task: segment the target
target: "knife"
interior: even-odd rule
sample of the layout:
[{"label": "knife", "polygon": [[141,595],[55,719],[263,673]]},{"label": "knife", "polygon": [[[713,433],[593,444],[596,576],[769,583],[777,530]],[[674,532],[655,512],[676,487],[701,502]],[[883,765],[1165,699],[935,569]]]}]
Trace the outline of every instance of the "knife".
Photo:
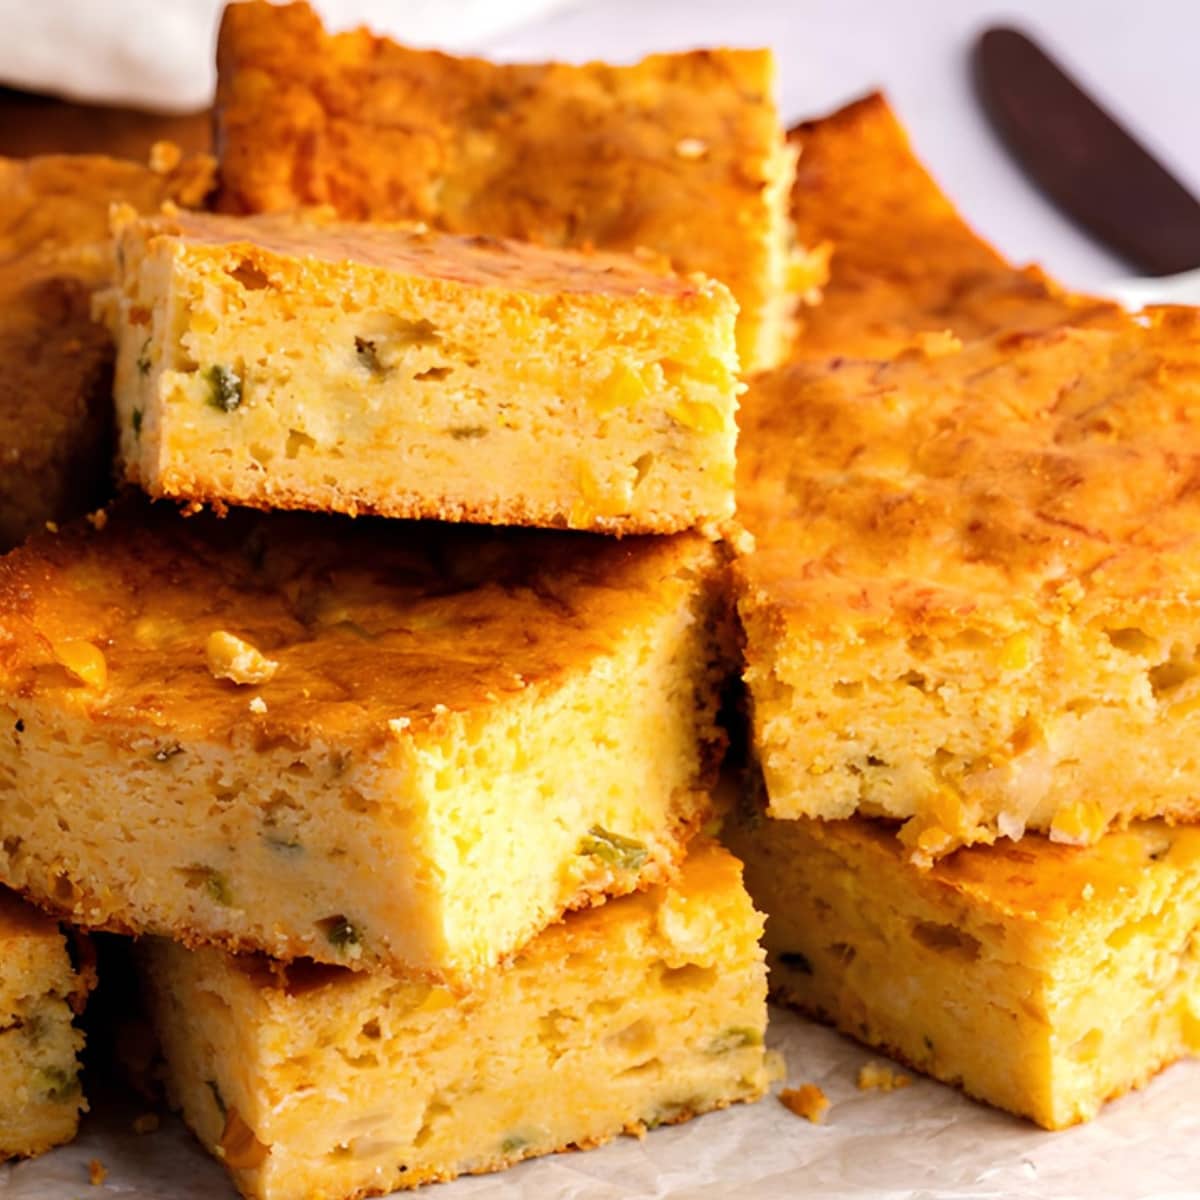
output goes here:
[{"label": "knife", "polygon": [[1200,201],[1031,39],[1014,28],[987,29],[975,43],[973,73],[978,97],[998,134],[1032,180],[1070,217],[1143,273],[1159,276],[1200,268]]}]

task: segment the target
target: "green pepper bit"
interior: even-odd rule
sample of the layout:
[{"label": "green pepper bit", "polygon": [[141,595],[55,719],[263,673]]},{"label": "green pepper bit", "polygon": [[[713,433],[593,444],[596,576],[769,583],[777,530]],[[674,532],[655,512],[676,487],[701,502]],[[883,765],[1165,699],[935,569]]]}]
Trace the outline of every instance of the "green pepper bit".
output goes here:
[{"label": "green pepper bit", "polygon": [[763,1045],[763,1037],[760,1031],[750,1027],[730,1027],[719,1034],[708,1044],[707,1053],[717,1055],[748,1047]]},{"label": "green pepper bit", "polygon": [[360,365],[373,374],[385,374],[385,369],[379,359],[377,347],[374,341],[356,335],[354,341],[356,354]]},{"label": "green pepper bit", "polygon": [[232,412],[240,407],[243,397],[243,387],[241,377],[230,368],[219,364],[210,367],[206,374],[210,389],[210,403],[215,407],[227,413]]},{"label": "green pepper bit", "polygon": [[65,1101],[77,1095],[80,1089],[78,1074],[56,1067],[46,1067],[37,1072],[37,1084],[45,1099],[54,1102]]},{"label": "green pepper bit", "polygon": [[613,833],[598,826],[593,826],[580,844],[580,853],[598,858],[603,862],[617,869],[633,871],[640,870],[647,860],[649,852],[644,843]]},{"label": "green pepper bit", "polygon": [[330,944],[339,950],[344,951],[360,945],[361,939],[359,931],[345,916],[339,916],[328,919],[320,923]]}]

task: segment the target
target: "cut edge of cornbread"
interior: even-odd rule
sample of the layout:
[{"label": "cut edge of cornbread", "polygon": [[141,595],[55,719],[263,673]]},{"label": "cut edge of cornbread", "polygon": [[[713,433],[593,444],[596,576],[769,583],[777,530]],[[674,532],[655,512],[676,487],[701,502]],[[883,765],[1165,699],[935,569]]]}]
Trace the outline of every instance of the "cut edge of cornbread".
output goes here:
[{"label": "cut edge of cornbread", "polygon": [[746,865],[747,887],[768,918],[766,939],[772,997],[986,1103],[1008,1110],[1053,1130],[1092,1119],[1106,1102],[1144,1085],[1171,1062],[1200,1050],[1200,828],[1147,821],[1108,835],[1092,847],[1069,847],[1032,834],[1018,842],[963,848],[924,872],[906,860],[892,829],[860,817],[842,821],[772,820],[750,804],[729,825],[730,844]]},{"label": "cut edge of cornbread", "polygon": [[343,1200],[510,1166],[524,1158],[601,1144],[623,1132],[642,1136],[647,1129],[762,1096],[765,1090],[765,973],[759,938],[763,924],[742,887],[740,865],[727,852],[702,841],[695,844],[676,882],[569,917],[530,943],[508,968],[488,976],[477,991],[458,998],[443,989],[301,964],[286,968],[257,958],[240,959],[156,940],[144,944],[144,975],[165,1054],[169,1095],[204,1145],[224,1160],[242,1194],[262,1200],[294,1200],[315,1194]]},{"label": "cut edge of cornbread", "polygon": [[828,279],[828,257],[819,246],[796,246],[795,228],[789,208],[795,183],[799,151],[781,132],[779,141],[770,157],[764,199],[767,216],[765,235],[765,280],[759,318],[755,325],[744,319],[738,321],[739,349],[745,374],[776,367],[786,359],[799,327],[798,310],[820,302],[822,290]]},{"label": "cut edge of cornbread", "polygon": [[120,446],[126,477],[154,495],[186,501],[633,533],[711,527],[732,515],[738,388],[733,299],[722,283],[663,274],[630,257],[564,251],[490,238],[464,237],[403,226],[349,225],[315,215],[244,218],[184,214],[139,220],[118,212],[114,225],[125,267],[106,308],[118,348],[115,390]]},{"label": "cut edge of cornbread", "polygon": [[81,964],[74,965],[66,938],[55,922],[11,893],[0,888],[0,1160],[35,1156],[72,1140],[87,1106],[79,1081],[79,1056],[85,1037],[74,1021],[95,981],[87,942],[80,938],[76,944]]},{"label": "cut edge of cornbread", "polygon": [[[252,531],[291,530],[278,552],[342,564],[337,593],[309,589],[291,564],[244,565],[252,579],[268,568],[289,579],[285,612],[312,609],[312,625],[285,633],[210,634],[228,622],[245,633],[238,609],[224,609],[210,559],[223,561],[206,537],[223,536],[236,518],[182,518],[162,507],[112,513],[101,530],[80,526],[34,543],[0,563],[0,769],[8,779],[0,876],[80,926],[263,951],[282,959],[307,956],[364,970],[381,965],[463,987],[567,911],[672,878],[689,839],[712,813],[710,787],[725,740],[716,715],[732,651],[732,629],[720,550],[697,536],[631,541],[529,533],[495,543],[469,530],[479,560],[437,567],[431,584],[393,613],[354,571],[368,571],[321,517],[243,515]],[[473,578],[490,551],[528,557],[536,550],[559,556],[555,577]],[[111,572],[103,609],[61,610],[61,595],[83,596],[70,581],[86,574],[93,596]],[[346,703],[339,682],[351,668],[389,675]],[[465,631],[446,662],[416,652],[458,622]],[[336,522],[376,551],[374,571],[398,562],[364,525]],[[486,664],[507,636],[534,649]],[[248,579],[230,575],[228,600],[245,605]],[[170,661],[174,700],[165,704],[157,682]],[[183,580],[181,594],[156,591],[163,572]],[[629,748],[652,744],[657,752],[629,759]],[[305,528],[327,541],[302,549]]]}]

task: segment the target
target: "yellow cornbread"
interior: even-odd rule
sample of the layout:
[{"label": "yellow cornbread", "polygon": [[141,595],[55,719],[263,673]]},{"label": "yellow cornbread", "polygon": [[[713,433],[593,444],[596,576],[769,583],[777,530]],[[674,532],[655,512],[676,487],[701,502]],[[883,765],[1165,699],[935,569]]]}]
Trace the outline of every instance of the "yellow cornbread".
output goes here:
[{"label": "yellow cornbread", "polygon": [[35,539],[0,562],[0,878],[78,923],[362,967],[383,965],[457,983],[494,965],[567,910],[669,878],[690,834],[710,812],[705,784],[724,741],[714,719],[730,646],[720,551],[697,535],[638,539],[408,524],[293,514],[182,517],[168,506],[130,502],[102,522]]},{"label": "yellow cornbread", "polygon": [[1019,841],[960,849],[924,872],[908,862],[892,829],[861,818],[833,822],[776,820],[744,814],[730,829],[730,845],[746,864],[747,887],[766,915],[771,996],[978,1098],[1055,1129],[1094,1117],[1105,1101],[1139,1087],[1174,1059],[1200,1051],[1200,828],[1141,821],[1088,847],[1068,847],[1031,834]]},{"label": "yellow cornbread", "polygon": [[58,925],[6,890],[0,888],[0,1159],[35,1155],[74,1138],[81,1110],[87,1109],[78,1078],[78,1054],[83,1044],[83,1034],[72,1024],[74,1012],[82,1008],[91,982],[87,969],[76,971]]},{"label": "yellow cornbread", "polygon": [[164,1052],[169,1094],[203,1144],[224,1160],[242,1194],[262,1200],[343,1200],[496,1169],[569,1147],[587,1147],[764,1094],[765,974],[758,940],[763,926],[740,883],[740,864],[718,847],[697,843],[675,883],[568,917],[532,941],[509,968],[492,974],[466,997],[379,974],[364,975],[299,963],[286,968],[259,958],[236,958],[212,949],[193,951],[156,939],[145,946],[144,971]]},{"label": "yellow cornbread", "polygon": [[115,391],[124,473],[152,494],[193,501],[629,532],[672,532],[731,516],[736,432],[735,304],[722,284],[652,270],[629,257],[555,250],[488,238],[436,234],[411,226],[350,225],[312,218],[181,215],[126,222],[117,232],[123,265],[111,318],[119,344]]},{"label": "yellow cornbread", "polygon": [[739,516],[757,541],[735,570],[756,744],[773,816],[841,818],[857,813],[906,819],[903,837],[922,862],[966,843],[1037,829],[1062,842],[1092,843],[1112,824],[1142,817],[1200,818],[1200,773],[1194,749],[1200,733],[1200,559],[1200,504],[1195,447],[1200,424],[1200,314],[1181,307],[1108,322],[1109,327],[1006,335],[881,363],[859,360],[802,363],[755,380],[744,402],[738,488]]},{"label": "yellow cornbread", "polygon": [[112,346],[106,332],[90,318],[91,292],[110,283],[113,268],[108,229],[109,205],[120,201],[144,212],[156,211],[165,200],[197,205],[212,186],[213,162],[202,156],[181,161],[172,147],[160,146],[152,167],[91,155],[53,155],[21,161],[0,157],[0,551],[51,521],[69,519],[100,503],[110,491]]},{"label": "yellow cornbread", "polygon": [[924,337],[946,331],[965,340],[1007,329],[1044,328],[1079,314],[1113,309],[1109,303],[1066,293],[1035,267],[1015,268],[973,232],[915,156],[905,132],[882,93],[873,93],[822,119],[806,122],[789,131],[789,139],[800,155],[790,206],[798,241],[804,245],[829,244],[832,248],[830,275],[819,306],[804,309],[793,357],[823,357],[836,355],[889,356]]},{"label": "yellow cornbread", "polygon": [[221,204],[231,212],[264,212],[328,203],[347,219],[418,219],[451,232],[497,235],[553,245],[661,253],[682,273],[701,272],[727,284],[739,302],[738,349],[747,370],[772,365],[787,347],[793,302],[786,289],[790,233],[786,204],[795,165],[774,108],[774,62],[768,51],[710,50],[650,57],[635,65],[500,64],[406,48],[361,29],[329,36],[306,4],[241,3],[226,8],[218,44],[218,141],[221,163]]}]

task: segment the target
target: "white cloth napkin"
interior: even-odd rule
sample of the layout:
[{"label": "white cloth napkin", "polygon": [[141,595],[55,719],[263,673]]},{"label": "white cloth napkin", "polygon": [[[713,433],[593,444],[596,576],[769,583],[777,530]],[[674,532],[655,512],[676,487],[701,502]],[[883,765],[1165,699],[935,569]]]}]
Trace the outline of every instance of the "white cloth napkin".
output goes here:
[{"label": "white cloth napkin", "polygon": [[[174,111],[193,111],[210,103],[215,80],[213,48],[223,0],[0,0],[0,84],[82,100]],[[573,0],[314,0],[329,28],[340,29],[362,24],[403,41],[455,51],[476,50],[487,40],[567,5]]]}]

